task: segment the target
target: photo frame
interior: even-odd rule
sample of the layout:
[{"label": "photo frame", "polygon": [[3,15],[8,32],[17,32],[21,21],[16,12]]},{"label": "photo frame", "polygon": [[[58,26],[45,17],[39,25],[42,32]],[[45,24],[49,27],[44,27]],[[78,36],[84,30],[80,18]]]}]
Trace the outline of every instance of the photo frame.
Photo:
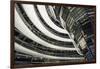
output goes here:
[{"label": "photo frame", "polygon": [[36,67],[48,66],[65,65],[84,64],[92,63],[96,63],[96,6],[92,5],[86,5],[68,4],[55,3],[43,2],[24,1],[11,0],[11,43],[11,68],[17,68]]}]

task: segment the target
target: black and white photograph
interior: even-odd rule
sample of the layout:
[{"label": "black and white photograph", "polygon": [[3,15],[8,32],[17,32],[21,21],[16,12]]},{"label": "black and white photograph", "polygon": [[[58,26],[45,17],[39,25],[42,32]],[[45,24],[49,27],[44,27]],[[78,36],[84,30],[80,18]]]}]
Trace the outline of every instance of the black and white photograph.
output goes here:
[{"label": "black and white photograph", "polygon": [[55,65],[65,65],[80,64],[95,63],[96,61],[96,19],[96,7],[91,5],[83,5],[65,4],[46,3],[30,2],[20,2],[14,1],[16,2],[12,2],[12,8],[11,13],[12,11],[11,18],[12,18],[11,25],[11,35],[12,39],[11,48],[11,61],[12,67],[27,67],[28,65],[32,67],[33,65],[33,67]]}]

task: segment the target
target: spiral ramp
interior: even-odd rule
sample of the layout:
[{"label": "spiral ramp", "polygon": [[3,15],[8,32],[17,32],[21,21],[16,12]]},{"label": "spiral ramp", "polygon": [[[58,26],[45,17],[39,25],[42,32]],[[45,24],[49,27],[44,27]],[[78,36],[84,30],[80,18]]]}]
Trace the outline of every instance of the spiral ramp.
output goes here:
[{"label": "spiral ramp", "polygon": [[[19,62],[20,58],[22,58],[22,60],[24,55],[26,57],[23,59],[30,58],[30,59],[26,61],[29,61],[33,63],[49,62],[53,60],[60,61],[64,61],[71,62],[75,61],[76,62],[81,62],[85,60],[84,56],[81,51],[75,43],[73,39],[71,38],[70,34],[66,28],[64,26],[64,21],[62,21],[62,19],[60,15],[62,14],[60,10],[60,12],[59,16],[57,16],[54,11],[56,10],[52,10],[56,7],[50,6],[41,5],[25,4],[16,4],[15,7],[15,13],[14,11],[15,17],[15,41],[14,46],[15,44],[16,59],[19,60],[15,62],[17,63],[21,63]],[[23,57],[20,57],[21,56]]]}]

